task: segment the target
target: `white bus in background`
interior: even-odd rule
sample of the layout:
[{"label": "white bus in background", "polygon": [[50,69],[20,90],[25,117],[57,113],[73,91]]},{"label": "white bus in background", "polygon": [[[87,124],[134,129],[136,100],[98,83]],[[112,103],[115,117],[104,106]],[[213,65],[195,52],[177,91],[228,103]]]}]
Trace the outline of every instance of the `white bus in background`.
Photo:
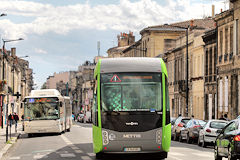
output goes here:
[{"label": "white bus in background", "polygon": [[62,132],[69,131],[72,125],[72,108],[70,105],[70,98],[68,97],[62,96],[58,90],[54,89],[44,89],[40,90],[32,90],[30,96],[25,97],[23,101],[24,105],[24,129],[25,133],[27,133],[29,137],[33,134],[38,133],[57,133],[61,134]]}]

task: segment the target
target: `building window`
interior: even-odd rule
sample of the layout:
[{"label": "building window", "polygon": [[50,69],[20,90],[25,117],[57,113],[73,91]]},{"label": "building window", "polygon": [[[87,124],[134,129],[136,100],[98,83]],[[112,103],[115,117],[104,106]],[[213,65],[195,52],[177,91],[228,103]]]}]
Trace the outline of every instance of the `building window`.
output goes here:
[{"label": "building window", "polygon": [[217,50],[215,45],[214,48],[214,74],[216,74],[216,70],[217,60]]},{"label": "building window", "polygon": [[230,53],[233,53],[233,26],[231,26],[230,29]]},{"label": "building window", "polygon": [[209,51],[209,75],[212,75],[212,46]]},{"label": "building window", "polygon": [[208,49],[206,49],[205,54],[206,58],[205,65],[205,74],[207,77],[208,73]]},{"label": "building window", "polygon": [[228,28],[225,28],[225,54],[229,53],[228,52]]},{"label": "building window", "polygon": [[174,46],[174,44],[175,40],[173,39],[164,39],[164,52],[165,52]]},{"label": "building window", "polygon": [[220,49],[220,53],[222,56],[223,52],[223,31],[220,31],[220,41],[219,45]]}]

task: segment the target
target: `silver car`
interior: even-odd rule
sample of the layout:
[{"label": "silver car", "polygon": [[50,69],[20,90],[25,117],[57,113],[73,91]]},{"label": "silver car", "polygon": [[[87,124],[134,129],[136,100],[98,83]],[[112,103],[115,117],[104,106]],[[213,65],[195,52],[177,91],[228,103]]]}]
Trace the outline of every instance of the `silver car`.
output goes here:
[{"label": "silver car", "polygon": [[198,144],[199,146],[202,145],[202,147],[206,147],[207,145],[211,143],[212,145],[215,142],[216,138],[221,131],[229,122],[224,120],[209,120],[203,127],[199,132]]}]

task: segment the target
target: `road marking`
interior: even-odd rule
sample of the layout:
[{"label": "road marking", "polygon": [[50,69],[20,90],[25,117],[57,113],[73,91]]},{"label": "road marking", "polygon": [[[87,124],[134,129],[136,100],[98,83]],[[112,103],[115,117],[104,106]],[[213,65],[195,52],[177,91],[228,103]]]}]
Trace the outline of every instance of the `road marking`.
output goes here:
[{"label": "road marking", "polygon": [[66,144],[70,145],[74,145],[73,144],[71,141],[69,141],[67,137],[63,135],[61,135],[62,139],[64,140]]},{"label": "road marking", "polygon": [[78,149],[79,150],[73,150],[77,153],[83,153],[83,151]]},{"label": "road marking", "polygon": [[63,158],[73,157],[76,157],[76,155],[72,153],[67,153],[69,154],[61,154],[59,155]]},{"label": "road marking", "polygon": [[73,150],[78,150],[79,148],[75,146],[71,147]]},{"label": "road marking", "polygon": [[169,155],[178,156],[184,156],[184,154],[175,152],[169,152]]},{"label": "road marking", "polygon": [[13,160],[20,159],[20,157],[11,157],[8,159]]},{"label": "road marking", "polygon": [[88,155],[92,157],[96,155],[93,153],[87,153]]},{"label": "road marking", "polygon": [[212,157],[210,158],[214,157],[214,156],[213,152],[211,155],[207,155],[202,153],[191,153],[194,155],[202,157]]},{"label": "road marking", "polygon": [[33,158],[36,159],[48,158],[48,156],[46,155],[34,155]]},{"label": "road marking", "polygon": [[183,159],[175,157],[170,155],[169,158],[176,160],[183,160]]},{"label": "road marking", "polygon": [[81,156],[81,159],[84,160],[93,160],[88,156]]},{"label": "road marking", "polygon": [[50,150],[44,150],[34,151],[31,153],[36,153],[49,152],[53,152],[55,150],[48,149]]}]

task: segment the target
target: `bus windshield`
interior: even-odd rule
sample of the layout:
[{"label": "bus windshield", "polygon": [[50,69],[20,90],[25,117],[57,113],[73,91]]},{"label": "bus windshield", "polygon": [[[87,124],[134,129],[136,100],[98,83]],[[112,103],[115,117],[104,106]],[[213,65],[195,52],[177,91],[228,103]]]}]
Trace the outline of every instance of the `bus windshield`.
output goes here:
[{"label": "bus windshield", "polygon": [[162,110],[162,100],[161,96],[162,92],[161,81],[162,83],[161,73],[111,73],[107,74],[102,74],[101,79],[101,93],[102,111],[149,111],[153,112]]},{"label": "bus windshield", "polygon": [[31,120],[45,120],[58,119],[59,117],[59,112],[58,99],[56,98],[30,98],[25,100],[25,105],[24,114],[26,119]]}]

